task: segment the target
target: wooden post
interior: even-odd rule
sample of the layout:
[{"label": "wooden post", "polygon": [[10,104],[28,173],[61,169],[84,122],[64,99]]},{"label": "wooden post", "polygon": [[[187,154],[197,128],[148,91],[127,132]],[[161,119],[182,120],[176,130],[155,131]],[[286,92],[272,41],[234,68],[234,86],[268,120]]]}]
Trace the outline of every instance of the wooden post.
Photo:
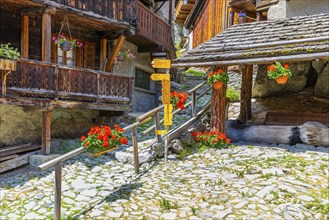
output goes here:
[{"label": "wooden post", "polygon": [[29,51],[29,16],[24,15],[22,16],[21,33],[21,57],[24,58],[28,59]]},{"label": "wooden post", "polygon": [[109,72],[112,68],[114,64],[115,60],[115,57],[121,49],[123,45],[125,40],[125,36],[124,35],[120,35],[119,39],[118,39],[111,56],[109,60],[108,64],[105,69],[106,72]]},{"label": "wooden post", "polygon": [[227,86],[225,83],[222,88],[217,90],[213,88],[212,97],[211,116],[211,131],[215,131],[224,132],[225,122],[226,105],[227,101],[226,96]]},{"label": "wooden post", "polygon": [[137,135],[136,128],[135,126],[132,130],[132,134],[133,148],[134,161],[135,173],[138,174],[139,172],[139,163],[138,148]]},{"label": "wooden post", "polygon": [[42,16],[42,46],[41,44],[42,50],[42,61],[49,62],[51,62],[51,23],[51,14],[49,13],[44,13]]},{"label": "wooden post", "polygon": [[242,68],[242,77],[241,96],[241,100],[243,100],[243,101],[240,105],[240,121],[244,123],[248,122],[247,121],[245,121],[251,118],[251,108],[252,88],[252,84],[253,66],[251,65],[243,65]]},{"label": "wooden post", "polygon": [[191,103],[192,101],[191,108],[192,116],[194,117],[196,114],[196,91],[193,91],[192,94]]},{"label": "wooden post", "polygon": [[261,20],[262,14],[261,12],[257,12],[256,15],[256,21],[261,21],[262,19]]},{"label": "wooden post", "polygon": [[61,162],[55,165],[55,187],[54,204],[54,220],[60,220],[61,218],[61,186],[62,168],[62,164]]},{"label": "wooden post", "polygon": [[101,39],[100,42],[100,71],[105,71],[105,64],[107,56],[107,40],[105,39]]},{"label": "wooden post", "polygon": [[43,154],[50,154],[50,150],[51,132],[51,112],[49,111],[44,111],[46,112],[42,112],[42,148]]}]

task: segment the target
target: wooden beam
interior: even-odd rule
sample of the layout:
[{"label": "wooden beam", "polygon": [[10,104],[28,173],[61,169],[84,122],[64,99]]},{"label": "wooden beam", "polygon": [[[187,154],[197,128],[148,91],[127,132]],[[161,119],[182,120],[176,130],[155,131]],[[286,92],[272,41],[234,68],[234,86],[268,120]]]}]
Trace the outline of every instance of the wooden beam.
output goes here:
[{"label": "wooden beam", "polygon": [[32,155],[38,154],[41,152],[39,151],[35,151],[33,152],[29,152],[31,153],[24,154],[16,158],[2,162],[0,164],[0,173],[13,169],[14,169],[23,165],[25,165],[29,163],[29,156]]},{"label": "wooden beam", "polygon": [[109,62],[105,70],[106,72],[110,72],[113,67],[115,60],[115,58],[118,53],[121,49],[125,41],[125,37],[126,38],[124,35],[120,35],[120,37],[118,39],[111,56],[109,60]]},{"label": "wooden beam", "polygon": [[174,63],[170,66],[173,67],[208,67],[216,65],[226,65],[253,64],[269,64],[274,62],[275,61],[295,62],[308,61],[312,61],[316,59],[322,59],[326,60],[329,56],[329,52],[317,52],[319,53],[297,54],[282,56],[260,57],[247,59],[227,60],[209,61],[201,62],[203,61],[195,62],[190,62],[182,63],[184,62]]},{"label": "wooden beam", "polygon": [[21,32],[21,57],[24,58],[28,59],[29,51],[29,17],[24,15],[23,17],[22,15]]},{"label": "wooden beam", "polygon": [[[172,14],[173,8],[172,7],[173,3],[172,0],[169,0],[169,21],[168,22],[171,27],[172,23]],[[171,37],[171,33],[167,33],[169,34],[169,37]]]},{"label": "wooden beam", "polygon": [[107,39],[101,39],[100,42],[100,71],[105,71],[106,62],[107,54]]},{"label": "wooden beam", "polygon": [[41,44],[42,50],[42,61],[49,62],[51,62],[51,23],[51,14],[46,14],[46,13],[42,15],[42,46]]},{"label": "wooden beam", "polygon": [[8,155],[20,153],[33,150],[36,150],[40,148],[40,146],[33,145],[30,143],[28,144],[18,145],[14,146],[10,146],[2,148],[0,148],[0,157],[8,156]]},{"label": "wooden beam", "polygon": [[51,142],[50,144],[51,138],[51,112],[49,111],[44,111],[46,112],[42,112],[42,150],[43,154],[50,154],[50,148]]},{"label": "wooden beam", "polygon": [[253,66],[251,65],[243,65],[241,69],[242,69],[242,77],[241,96],[241,101],[243,101],[240,106],[240,121],[244,123],[246,123],[249,118],[250,120],[251,116],[251,108],[252,88],[252,84]]}]

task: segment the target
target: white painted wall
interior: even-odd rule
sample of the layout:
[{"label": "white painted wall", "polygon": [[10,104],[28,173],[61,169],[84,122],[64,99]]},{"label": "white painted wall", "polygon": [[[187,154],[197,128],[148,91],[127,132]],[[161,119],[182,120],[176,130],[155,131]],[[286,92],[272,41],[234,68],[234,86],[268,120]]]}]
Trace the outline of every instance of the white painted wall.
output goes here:
[{"label": "white painted wall", "polygon": [[276,20],[280,19],[306,15],[318,14],[326,12],[329,12],[329,0],[280,0],[279,3],[269,8],[268,15],[268,20]]}]

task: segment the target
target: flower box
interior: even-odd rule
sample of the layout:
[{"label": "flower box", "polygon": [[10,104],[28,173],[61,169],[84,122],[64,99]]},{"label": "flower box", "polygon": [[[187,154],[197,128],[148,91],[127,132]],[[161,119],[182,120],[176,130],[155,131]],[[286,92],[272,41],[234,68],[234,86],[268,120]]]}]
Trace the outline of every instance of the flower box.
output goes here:
[{"label": "flower box", "polygon": [[0,68],[1,70],[14,71],[16,70],[16,60],[13,60],[0,58]]},{"label": "flower box", "polygon": [[94,148],[93,152],[89,152],[87,149],[89,155],[95,157],[99,157],[101,155],[114,150],[117,149],[117,146],[113,147],[111,147],[105,150],[99,150],[101,149],[95,150]]}]

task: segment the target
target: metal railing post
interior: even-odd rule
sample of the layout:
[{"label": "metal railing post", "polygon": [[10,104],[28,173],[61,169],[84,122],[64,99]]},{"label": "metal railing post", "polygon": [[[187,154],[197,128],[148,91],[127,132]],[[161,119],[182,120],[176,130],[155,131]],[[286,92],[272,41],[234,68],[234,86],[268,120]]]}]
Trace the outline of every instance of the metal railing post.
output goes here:
[{"label": "metal railing post", "polygon": [[191,106],[192,116],[194,117],[196,114],[196,91],[194,91],[193,90],[191,99],[192,103]]},{"label": "metal railing post", "polygon": [[62,167],[62,162],[61,162],[55,165],[55,189],[54,206],[54,219],[56,220],[60,220],[61,218],[61,185]]},{"label": "metal railing post", "polygon": [[156,132],[161,129],[160,126],[160,113],[158,110],[155,115],[155,119],[156,133],[157,142],[160,143],[162,140],[161,135]]},{"label": "metal railing post", "polygon": [[135,126],[132,130],[132,135],[133,149],[134,163],[135,173],[138,174],[139,172],[139,161],[138,152],[138,148],[137,135],[136,128]]}]

